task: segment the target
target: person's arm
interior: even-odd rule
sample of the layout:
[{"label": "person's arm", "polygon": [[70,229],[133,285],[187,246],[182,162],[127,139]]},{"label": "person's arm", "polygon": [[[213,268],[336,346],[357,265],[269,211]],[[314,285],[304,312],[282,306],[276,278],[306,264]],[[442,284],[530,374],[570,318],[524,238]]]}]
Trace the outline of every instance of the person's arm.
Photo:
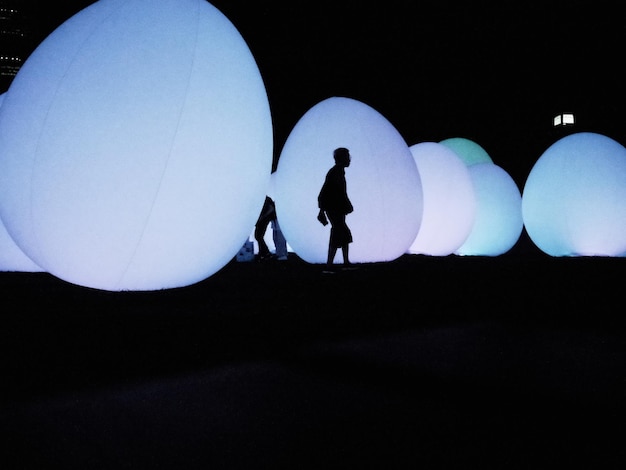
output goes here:
[{"label": "person's arm", "polygon": [[318,213],[317,220],[325,226],[328,224],[328,220],[324,210],[322,209],[320,209]]},{"label": "person's arm", "polygon": [[325,213],[325,202],[326,196],[325,198],[327,187],[327,183],[326,180],[322,187],[318,196],[318,205],[319,211],[317,217],[318,221],[324,225],[325,227],[328,223],[327,217]]}]

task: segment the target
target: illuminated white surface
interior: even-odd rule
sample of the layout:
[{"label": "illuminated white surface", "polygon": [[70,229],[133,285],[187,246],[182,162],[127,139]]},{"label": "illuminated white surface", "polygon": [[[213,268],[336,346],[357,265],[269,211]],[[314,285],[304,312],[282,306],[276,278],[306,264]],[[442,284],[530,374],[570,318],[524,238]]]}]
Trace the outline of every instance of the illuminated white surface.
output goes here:
[{"label": "illuminated white surface", "polygon": [[493,163],[492,159],[485,149],[477,143],[469,139],[460,137],[455,137],[441,140],[439,143],[446,146],[456,152],[458,156],[462,159],[467,166],[480,163]]},{"label": "illuminated white surface", "polygon": [[595,133],[584,132],[569,135],[555,142],[541,155],[531,170],[524,186],[522,205],[523,220],[529,236],[538,248],[551,256],[619,256],[626,252],[626,147],[607,136]]},{"label": "illuminated white surface", "polygon": [[190,285],[213,274],[233,258],[253,226],[264,199],[270,175],[273,145],[272,126],[267,94],[255,60],[241,35],[227,18],[205,0],[100,0],[69,19],[40,44],[14,79],[0,110],[0,215],[12,237],[29,257],[45,270],[71,283],[107,290],[152,290]]},{"label": "illuminated white surface", "polygon": [[[7,231],[1,219],[0,220],[0,271],[38,272],[43,270],[38,266],[29,258],[25,255],[21,249],[17,246],[12,238]],[[0,93],[0,110],[6,94],[6,93]]]},{"label": "illuminated white surface", "polygon": [[309,263],[325,263],[327,255],[330,225],[322,226],[316,219],[318,211],[317,198],[327,172],[334,164],[333,149],[347,146],[351,155],[351,164],[345,171],[349,197],[355,209],[346,219],[354,240],[350,247],[350,260],[357,263],[387,261],[395,259],[407,252],[418,232],[422,216],[423,202],[422,186],[417,167],[407,144],[392,124],[378,112],[366,104],[350,98],[332,97],[318,103],[307,111],[294,126],[281,152],[275,178],[274,193],[278,218],[287,241],[297,255]]},{"label": "illuminated white surface", "polygon": [[30,259],[24,253],[15,243],[6,230],[3,223],[0,220],[0,271],[13,272],[39,272],[44,271]]},{"label": "illuminated white surface", "polygon": [[472,180],[467,166],[453,150],[441,144],[433,142],[424,142],[409,146],[417,165],[421,180],[423,192],[423,213],[421,225],[416,238],[408,251],[414,254],[424,254],[436,256],[444,256],[454,253],[468,237],[473,226],[476,210],[476,202]]},{"label": "illuminated white surface", "polygon": [[457,251],[458,255],[497,256],[506,253],[516,244],[520,237],[523,227],[521,207],[521,194],[516,184],[509,174],[502,168],[492,163],[480,163],[469,166],[469,171],[471,176],[476,197],[477,208],[474,223],[469,236]]}]

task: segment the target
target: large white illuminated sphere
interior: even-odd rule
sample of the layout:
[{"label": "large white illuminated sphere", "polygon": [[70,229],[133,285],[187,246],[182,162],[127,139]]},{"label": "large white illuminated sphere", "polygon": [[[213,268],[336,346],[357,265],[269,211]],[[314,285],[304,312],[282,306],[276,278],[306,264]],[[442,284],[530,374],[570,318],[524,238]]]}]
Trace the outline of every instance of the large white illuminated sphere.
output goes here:
[{"label": "large white illuminated sphere", "polygon": [[[333,149],[340,147],[348,148],[352,158],[350,166],[345,169],[348,195],[355,209],[346,219],[354,240],[350,247],[350,260],[356,263],[390,261],[406,253],[416,236],[422,219],[423,200],[421,180],[409,147],[394,126],[376,110],[357,100],[341,97],[333,97],[322,101],[308,110],[300,119],[292,130],[281,152],[275,178],[274,192],[278,218],[287,241],[296,254],[309,263],[324,263],[327,257],[330,225],[322,226],[316,217],[318,213],[318,195],[328,171],[334,164]],[[341,262],[340,249],[336,257]]]},{"label": "large white illuminated sphere", "polygon": [[[21,249],[17,246],[12,238],[6,230],[4,223],[0,220],[0,271],[38,272],[42,270],[32,260],[25,255]],[[6,94],[6,93],[2,93],[0,96],[0,110]]]},{"label": "large white illuminated sphere", "polygon": [[521,207],[521,194],[516,184],[509,174],[502,168],[492,163],[479,163],[468,166],[476,197],[476,213],[472,229],[468,237],[456,253],[460,255],[491,256],[501,255],[509,251],[519,240],[523,227]]},{"label": "large white illuminated sphere", "polygon": [[416,238],[409,249],[409,253],[445,256],[454,253],[468,237],[473,226],[476,210],[476,203],[472,181],[468,168],[455,152],[443,145],[433,142],[423,142],[411,146],[410,149],[417,165],[421,180],[423,192],[423,213],[421,225]]},{"label": "large white illuminated sphere", "polygon": [[11,272],[39,272],[43,270],[24,254],[24,253],[15,243],[6,230],[3,223],[0,222],[0,271]]},{"label": "large white illuminated sphere", "polygon": [[14,79],[0,110],[0,215],[12,237],[29,257],[49,273],[72,283],[107,290],[149,290],[186,286],[212,275],[233,258],[252,229],[263,202],[271,172],[273,137],[267,93],[252,53],[234,25],[215,7],[203,0],[100,0],[69,19],[39,45]]},{"label": "large white illuminated sphere", "polygon": [[538,159],[528,176],[523,191],[522,210],[524,223],[529,236],[538,248],[551,256],[622,256],[626,251],[626,149],[623,145],[608,137],[597,133],[584,132],[569,135],[555,142]]},{"label": "large white illuminated sphere", "polygon": [[493,163],[491,158],[484,148],[475,142],[469,139],[460,137],[455,137],[441,140],[439,143],[453,150],[464,162],[468,166],[479,163]]}]

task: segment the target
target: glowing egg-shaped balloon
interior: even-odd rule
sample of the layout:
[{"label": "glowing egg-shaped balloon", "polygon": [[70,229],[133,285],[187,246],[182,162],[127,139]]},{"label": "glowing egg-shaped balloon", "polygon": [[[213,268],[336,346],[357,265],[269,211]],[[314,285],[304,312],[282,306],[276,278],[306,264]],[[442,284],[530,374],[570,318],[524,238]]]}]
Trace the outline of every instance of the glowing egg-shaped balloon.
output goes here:
[{"label": "glowing egg-shaped balloon", "polygon": [[[36,272],[41,271],[41,268],[34,263],[31,259],[27,257],[19,247],[15,243],[7,231],[0,218],[0,271]],[[6,94],[6,93],[2,93],[0,96],[0,110]]]},{"label": "glowing egg-shaped balloon", "polygon": [[457,154],[464,162],[468,166],[479,163],[493,163],[491,158],[484,148],[475,142],[469,139],[460,137],[455,137],[441,140],[439,143],[448,147],[457,153]]},{"label": "glowing egg-shaped balloon", "polygon": [[420,228],[416,238],[410,248],[410,253],[444,256],[454,253],[468,237],[473,226],[476,210],[476,203],[472,181],[468,168],[455,152],[443,145],[433,142],[423,142],[411,146],[410,149],[417,165],[421,180],[423,192],[423,214]]},{"label": "glowing egg-shaped balloon", "polygon": [[0,271],[11,272],[39,272],[43,270],[23,253],[23,252],[15,243],[6,230],[3,223],[0,223]]},{"label": "glowing egg-shaped balloon", "polygon": [[329,169],[334,165],[333,152],[335,148],[346,147],[350,150],[351,164],[345,171],[348,195],[355,209],[346,219],[354,237],[350,247],[350,261],[359,263],[389,261],[406,253],[416,236],[421,222],[423,203],[421,180],[409,147],[394,126],[376,110],[357,100],[341,97],[331,97],[310,108],[300,119],[290,133],[281,152],[276,173],[274,190],[278,218],[285,237],[296,254],[309,263],[322,263],[327,259],[330,225],[324,226],[317,220],[318,208],[318,195]]},{"label": "glowing egg-shaped balloon", "polygon": [[523,220],[529,237],[539,249],[552,256],[622,256],[626,251],[626,148],[615,140],[597,133],[583,132],[566,136],[552,144],[539,158],[529,173],[523,190],[522,207]]},{"label": "glowing egg-shaped balloon", "polygon": [[253,226],[262,204],[271,173],[273,134],[268,98],[257,64],[241,34],[221,12],[205,0],[99,0],[64,23],[39,45],[14,79],[0,111],[0,215],[15,242],[38,265],[59,278],[80,285],[107,290],[150,290],[186,286],[212,275],[233,258]]},{"label": "glowing egg-shaped balloon", "polygon": [[496,256],[506,253],[516,244],[520,237],[523,227],[521,208],[521,194],[516,184],[509,174],[502,168],[492,163],[480,163],[469,166],[470,173],[476,197],[476,213],[472,229],[468,237],[457,251],[458,255]]}]

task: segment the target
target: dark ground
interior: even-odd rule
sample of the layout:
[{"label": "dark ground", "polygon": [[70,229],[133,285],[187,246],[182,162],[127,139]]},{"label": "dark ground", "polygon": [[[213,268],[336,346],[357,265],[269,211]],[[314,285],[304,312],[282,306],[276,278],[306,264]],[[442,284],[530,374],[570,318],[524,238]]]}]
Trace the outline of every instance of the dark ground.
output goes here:
[{"label": "dark ground", "polygon": [[103,292],[71,285],[44,273],[0,273],[1,303],[0,364],[3,381],[0,432],[2,469],[80,469],[173,468],[236,469],[283,468],[538,469],[548,468],[623,469],[626,462],[626,336],[623,288],[626,258],[556,258],[507,254],[496,258],[404,256],[394,262],[359,265],[356,270],[324,274],[320,266],[307,264],[293,255],[287,262],[231,263],[203,282],[185,288],[154,292]]}]

